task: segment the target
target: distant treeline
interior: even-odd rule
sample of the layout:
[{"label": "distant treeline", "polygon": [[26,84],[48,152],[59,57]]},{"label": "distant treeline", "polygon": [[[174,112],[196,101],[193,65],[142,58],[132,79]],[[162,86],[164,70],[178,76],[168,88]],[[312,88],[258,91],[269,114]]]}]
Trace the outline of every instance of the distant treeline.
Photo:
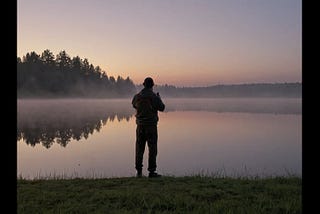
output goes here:
[{"label": "distant treeline", "polygon": [[[246,84],[224,85],[217,85],[205,87],[177,87],[170,85],[155,86],[154,89],[155,92],[159,92],[161,96],[168,97],[179,97],[184,98],[191,97],[196,98],[233,97],[294,97],[298,98],[302,97],[302,83],[256,83],[252,84]],[[140,84],[137,89],[141,89],[142,87]]]},{"label": "distant treeline", "polygon": [[118,76],[116,80],[113,76],[108,77],[105,71],[103,71],[99,66],[95,66],[88,61],[88,59],[82,59],[78,56],[71,58],[64,50],[55,56],[50,50],[47,49],[40,55],[35,52],[27,53],[22,59],[18,56],[17,61],[17,92],[18,98],[25,97],[126,97],[131,95],[137,91],[132,80],[128,77],[125,79],[120,76]]},{"label": "distant treeline", "polygon": [[[125,79],[119,75],[116,79],[112,76],[108,77],[107,73],[99,67],[89,63],[88,59],[82,59],[78,56],[71,58],[64,50],[55,56],[50,50],[46,49],[40,56],[34,51],[26,54],[23,58],[17,57],[17,92],[18,98],[37,97],[43,97],[48,98],[53,97],[66,97],[115,98],[131,97],[144,86],[141,85],[135,85],[129,77]],[[178,87],[171,85],[158,85],[154,87],[154,91],[159,92],[162,96],[169,97],[193,97],[197,98],[230,97],[302,97],[302,83],[255,83],[253,84],[221,85],[217,85],[205,87]]]}]

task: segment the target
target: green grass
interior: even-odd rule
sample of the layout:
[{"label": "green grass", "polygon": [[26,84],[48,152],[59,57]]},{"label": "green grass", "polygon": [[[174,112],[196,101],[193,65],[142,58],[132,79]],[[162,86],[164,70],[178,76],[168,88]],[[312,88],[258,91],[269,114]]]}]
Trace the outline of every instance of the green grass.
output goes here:
[{"label": "green grass", "polygon": [[221,178],[206,176],[196,176],[180,177],[167,176],[160,178],[137,178],[133,177],[121,178],[116,178],[82,179],[78,178],[70,179],[42,179],[28,180],[21,178],[17,178],[17,213],[122,213],[126,214],[128,213],[179,213],[183,214],[192,213],[230,213],[240,214],[259,213],[287,213],[293,214],[302,212],[301,196],[302,186],[302,178],[293,176],[285,177],[255,178]]}]

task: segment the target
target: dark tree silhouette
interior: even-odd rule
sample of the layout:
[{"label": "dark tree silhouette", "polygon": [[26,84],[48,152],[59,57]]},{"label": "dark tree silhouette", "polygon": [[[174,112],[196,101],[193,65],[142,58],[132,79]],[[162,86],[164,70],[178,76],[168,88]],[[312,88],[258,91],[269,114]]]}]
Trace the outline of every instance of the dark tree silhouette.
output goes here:
[{"label": "dark tree silhouette", "polygon": [[40,55],[33,51],[27,54],[21,58],[17,56],[17,89],[18,98],[29,97],[100,97],[104,98],[121,97],[129,97],[136,92],[136,87],[132,81],[128,76],[125,80],[119,76],[116,81],[113,76],[109,78],[106,72],[102,70],[100,66],[94,66],[87,58],[82,59],[78,56],[74,57],[70,57],[64,50],[59,52],[56,56],[48,49],[47,49]]},{"label": "dark tree silhouette", "polygon": [[50,50],[46,49],[41,55],[41,59],[44,64],[50,66],[54,66],[55,64],[55,59],[54,55]]},{"label": "dark tree silhouette", "polygon": [[[130,97],[142,88],[142,85],[135,85],[129,77],[125,78],[118,76],[116,77],[110,76],[98,66],[94,66],[87,58],[82,59],[78,56],[74,57],[70,57],[64,50],[55,56],[50,50],[46,49],[40,56],[36,52],[32,51],[21,58],[17,57],[17,92],[18,98],[31,97],[68,97],[119,98]],[[260,83],[248,84],[226,85],[217,85],[205,87],[178,87],[166,84],[161,86],[157,85],[153,89],[166,97],[204,97],[208,98],[219,97],[302,97],[302,83]]]}]

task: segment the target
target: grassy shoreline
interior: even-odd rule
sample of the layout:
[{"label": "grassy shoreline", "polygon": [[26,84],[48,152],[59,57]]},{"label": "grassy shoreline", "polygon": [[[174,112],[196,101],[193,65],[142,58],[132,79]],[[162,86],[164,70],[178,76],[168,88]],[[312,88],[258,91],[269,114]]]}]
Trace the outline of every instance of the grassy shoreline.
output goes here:
[{"label": "grassy shoreline", "polygon": [[284,177],[256,178],[219,178],[207,176],[189,176],[181,177],[165,176],[161,178],[149,178],[145,177],[141,178],[130,177],[118,178],[100,178],[84,179],[80,178],[66,179],[42,179],[28,180],[21,178],[17,178],[17,209],[18,213],[269,213],[302,213],[302,178],[294,176]]}]

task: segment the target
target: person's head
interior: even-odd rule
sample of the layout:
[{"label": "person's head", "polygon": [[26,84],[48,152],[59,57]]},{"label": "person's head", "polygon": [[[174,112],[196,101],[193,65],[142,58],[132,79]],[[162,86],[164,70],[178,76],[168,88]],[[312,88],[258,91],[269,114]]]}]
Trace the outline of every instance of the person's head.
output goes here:
[{"label": "person's head", "polygon": [[152,88],[154,86],[154,82],[152,78],[151,77],[147,77],[147,79],[146,77],[143,83],[144,87],[147,88]]}]

